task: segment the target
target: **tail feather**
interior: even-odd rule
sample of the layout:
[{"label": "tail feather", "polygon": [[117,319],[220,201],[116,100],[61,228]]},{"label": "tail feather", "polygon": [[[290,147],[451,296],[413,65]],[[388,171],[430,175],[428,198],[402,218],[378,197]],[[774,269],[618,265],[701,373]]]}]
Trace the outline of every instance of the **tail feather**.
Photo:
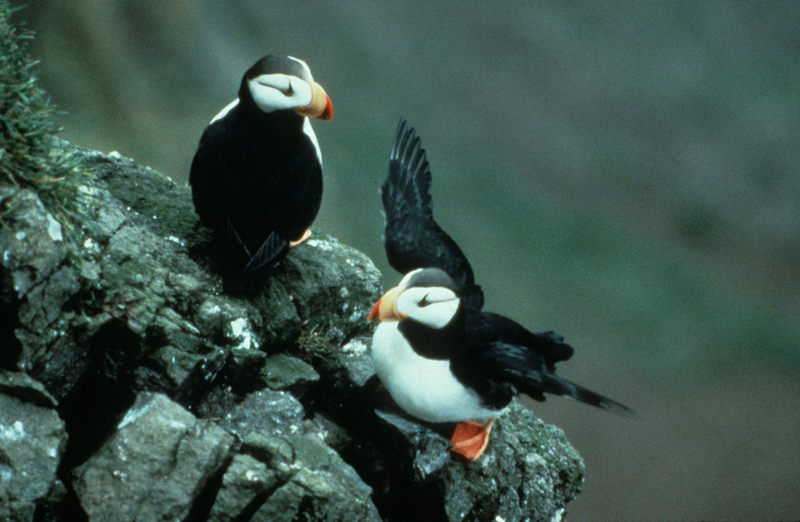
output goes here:
[{"label": "tail feather", "polygon": [[634,412],[624,405],[605,396],[590,390],[582,386],[552,374],[545,376],[546,387],[550,388],[549,393],[564,396],[607,411],[616,415],[629,416],[635,415]]},{"label": "tail feather", "polygon": [[221,248],[222,275],[225,292],[234,295],[245,295],[252,294],[260,290],[268,281],[273,271],[288,249],[288,242],[273,231],[253,256],[241,238],[232,223],[228,220],[218,233]]},{"label": "tail feather", "polygon": [[288,241],[277,234],[274,230],[264,242],[255,254],[251,258],[243,270],[243,274],[251,274],[261,270],[266,269],[279,257],[288,246]]}]

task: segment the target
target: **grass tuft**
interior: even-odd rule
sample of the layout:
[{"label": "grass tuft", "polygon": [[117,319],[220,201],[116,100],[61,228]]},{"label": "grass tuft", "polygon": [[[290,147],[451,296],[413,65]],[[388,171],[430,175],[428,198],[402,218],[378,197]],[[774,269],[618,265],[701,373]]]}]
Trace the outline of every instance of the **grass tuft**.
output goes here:
[{"label": "grass tuft", "polygon": [[[82,166],[82,155],[77,152],[58,147],[56,135],[61,129],[52,121],[56,111],[45,92],[38,85],[33,70],[37,63],[26,54],[27,42],[33,38],[33,34],[14,26],[9,19],[17,9],[12,8],[7,0],[0,0],[0,183],[36,192],[47,209],[68,231],[74,232],[74,222],[84,223],[81,203],[89,192],[86,188],[91,176]],[[0,224],[5,214],[0,211]]]}]

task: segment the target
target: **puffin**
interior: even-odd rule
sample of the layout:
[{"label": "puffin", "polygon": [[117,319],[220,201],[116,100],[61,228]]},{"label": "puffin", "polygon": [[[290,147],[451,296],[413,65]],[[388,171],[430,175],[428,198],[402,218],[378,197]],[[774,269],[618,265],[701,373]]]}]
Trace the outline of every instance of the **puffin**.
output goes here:
[{"label": "puffin", "polygon": [[483,310],[483,290],[475,281],[473,271],[465,255],[456,243],[435,221],[432,214],[431,175],[425,151],[413,128],[402,119],[398,125],[391,152],[388,176],[380,189],[385,215],[384,246],[389,264],[404,276],[398,285],[385,293],[369,312],[368,319],[378,323],[369,349],[377,376],[397,405],[412,417],[434,424],[456,423],[450,442],[450,451],[469,460],[476,460],[486,449],[493,424],[516,395],[523,394],[543,402],[548,394],[559,395],[619,414],[629,415],[633,412],[624,405],[558,376],[554,365],[570,358],[575,350],[553,331],[535,333],[509,318]]},{"label": "puffin", "polygon": [[213,230],[220,260],[223,289],[228,294],[252,294],[265,287],[275,267],[291,249],[305,241],[310,235],[309,229],[320,208],[323,186],[321,152],[309,119],[332,120],[334,107],[324,89],[314,80],[307,64],[302,60],[289,56],[266,55],[245,72],[241,80],[237,98],[214,117],[203,132],[191,165],[189,180],[195,209],[204,225]]}]

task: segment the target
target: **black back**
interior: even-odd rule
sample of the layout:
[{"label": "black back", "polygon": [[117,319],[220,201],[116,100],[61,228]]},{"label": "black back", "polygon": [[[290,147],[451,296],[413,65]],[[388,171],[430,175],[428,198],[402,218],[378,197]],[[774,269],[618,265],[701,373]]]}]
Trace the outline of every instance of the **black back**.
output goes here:
[{"label": "black back", "polygon": [[247,86],[247,79],[268,72],[284,72],[305,78],[307,74],[301,64],[288,58],[268,56],[260,60],[243,76],[239,103],[222,118],[211,123],[204,131],[191,166],[190,177],[195,208],[203,223],[217,232],[224,282],[227,290],[263,285],[275,265],[288,251],[288,242],[299,239],[314,220],[320,207],[323,186],[321,165],[314,145],[302,129],[304,118],[290,109],[264,113],[255,106]]}]

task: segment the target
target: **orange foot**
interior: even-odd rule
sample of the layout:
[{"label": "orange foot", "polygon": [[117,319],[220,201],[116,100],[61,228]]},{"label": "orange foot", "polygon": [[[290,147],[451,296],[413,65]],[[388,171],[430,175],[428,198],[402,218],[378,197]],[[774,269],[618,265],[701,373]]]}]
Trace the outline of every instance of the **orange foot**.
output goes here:
[{"label": "orange foot", "polygon": [[484,425],[471,421],[467,421],[462,423],[458,423],[451,438],[451,443],[450,450],[455,453],[459,454],[470,460],[476,460],[484,451],[488,443],[490,432],[495,419],[492,419]]},{"label": "orange foot", "polygon": [[311,235],[311,231],[307,228],[305,232],[304,232],[302,237],[298,240],[289,242],[289,249],[294,248],[299,245],[306,241]]}]

